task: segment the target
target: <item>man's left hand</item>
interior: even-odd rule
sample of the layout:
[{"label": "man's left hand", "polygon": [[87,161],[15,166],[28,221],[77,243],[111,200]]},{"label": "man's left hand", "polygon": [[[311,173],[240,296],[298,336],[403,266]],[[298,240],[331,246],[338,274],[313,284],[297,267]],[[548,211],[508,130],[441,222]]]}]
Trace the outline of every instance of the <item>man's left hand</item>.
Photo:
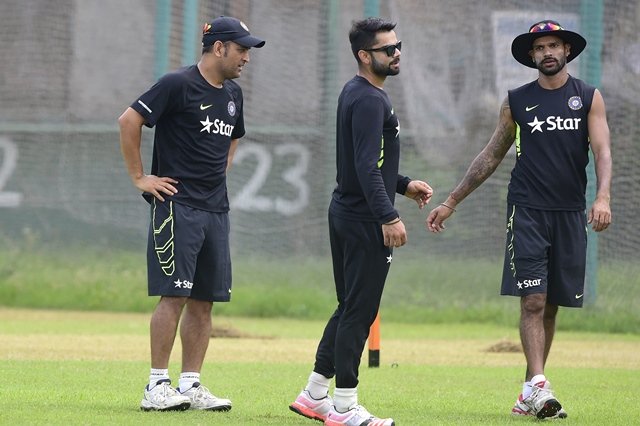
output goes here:
[{"label": "man's left hand", "polygon": [[611,223],[612,219],[611,213],[610,206],[608,201],[596,198],[588,214],[588,223],[592,224],[592,228],[595,232],[599,232],[607,229]]},{"label": "man's left hand", "polygon": [[429,203],[433,194],[433,189],[426,182],[418,180],[412,180],[408,185],[406,191],[404,195],[409,198],[414,199],[417,203],[419,208],[422,209],[425,205]]}]

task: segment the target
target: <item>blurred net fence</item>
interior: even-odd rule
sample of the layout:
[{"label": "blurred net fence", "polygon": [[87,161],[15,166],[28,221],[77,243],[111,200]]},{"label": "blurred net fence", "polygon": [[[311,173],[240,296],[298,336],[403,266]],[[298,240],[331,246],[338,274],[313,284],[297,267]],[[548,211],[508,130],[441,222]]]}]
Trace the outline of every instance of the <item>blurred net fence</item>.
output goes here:
[{"label": "blurred net fence", "polygon": [[[401,122],[402,173],[427,181],[436,189],[435,202],[442,201],[492,134],[506,90],[534,80],[536,73],[517,64],[510,55],[510,41],[538,19],[552,18],[585,35],[589,43],[586,52],[569,65],[570,73],[599,86],[607,106],[614,160],[612,195],[613,227],[598,236],[597,252],[600,263],[637,263],[640,238],[634,218],[640,196],[640,181],[633,172],[640,166],[640,3],[626,0],[581,1],[577,0],[496,0],[478,1],[394,0],[375,2],[363,0],[237,0],[233,1],[109,0],[6,0],[0,3],[0,194],[0,237],[10,242],[35,234],[40,242],[64,248],[72,241],[143,250],[148,222],[148,207],[129,181],[119,150],[117,116],[163,73],[198,60],[201,24],[219,15],[234,15],[247,23],[253,33],[268,40],[264,49],[251,49],[251,60],[238,81],[244,90],[247,134],[242,140],[228,182],[232,211],[232,249],[236,257],[261,256],[288,259],[294,256],[328,256],[327,209],[335,178],[335,107],[341,86],[357,72],[347,36],[352,20],[364,17],[368,8],[398,23],[396,31],[403,44],[400,76],[388,78],[386,86]],[[463,203],[444,235],[428,235],[423,224],[429,209],[419,212],[412,203],[399,197],[397,204],[410,232],[408,250],[419,257],[444,256],[500,260],[503,252],[506,191],[514,156],[511,152],[493,176]],[[143,158],[150,165],[153,130],[144,129]]]}]

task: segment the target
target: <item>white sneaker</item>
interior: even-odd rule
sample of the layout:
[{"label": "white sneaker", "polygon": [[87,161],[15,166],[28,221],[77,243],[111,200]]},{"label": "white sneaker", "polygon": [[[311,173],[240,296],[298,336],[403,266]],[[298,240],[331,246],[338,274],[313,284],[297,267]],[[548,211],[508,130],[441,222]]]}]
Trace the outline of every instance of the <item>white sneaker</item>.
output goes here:
[{"label": "white sneaker", "polygon": [[188,409],[192,403],[188,397],[182,395],[169,385],[172,383],[168,379],[158,380],[155,386],[151,390],[146,385],[144,392],[144,396],[140,405],[141,410],[146,411],[182,411]]},{"label": "white sneaker", "polygon": [[333,405],[327,415],[324,425],[329,426],[394,426],[395,424],[392,418],[382,419],[378,418],[369,413],[362,405],[357,405],[345,413],[337,412]]},{"label": "white sneaker", "polygon": [[314,399],[307,390],[303,390],[292,404],[290,404],[289,408],[296,413],[308,418],[315,420],[324,421],[333,404],[332,398],[328,395],[320,399]]},{"label": "white sneaker", "polygon": [[539,419],[552,418],[562,418],[566,417],[566,412],[564,412],[560,403],[553,394],[550,382],[546,380],[532,385],[532,392],[530,396],[520,401],[520,397],[516,404],[529,408],[528,412],[534,415]]},{"label": "white sneaker", "polygon": [[[518,398],[515,403],[512,409],[511,414],[517,416],[534,416],[531,406],[530,408],[524,401],[522,394],[519,394]],[[563,419],[568,417],[567,413],[562,407],[558,412],[553,418],[558,418]]]},{"label": "white sneaker", "polygon": [[197,410],[222,411],[228,411],[232,409],[232,404],[230,400],[216,397],[206,387],[202,386],[199,382],[195,382],[190,389],[184,391],[178,390],[179,393],[189,399],[191,404],[190,408]]}]

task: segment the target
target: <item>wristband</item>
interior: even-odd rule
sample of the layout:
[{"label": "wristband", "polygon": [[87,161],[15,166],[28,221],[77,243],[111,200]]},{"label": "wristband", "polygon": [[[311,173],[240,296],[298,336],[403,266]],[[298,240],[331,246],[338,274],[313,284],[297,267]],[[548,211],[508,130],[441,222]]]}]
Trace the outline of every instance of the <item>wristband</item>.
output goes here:
[{"label": "wristband", "polygon": [[456,209],[450,206],[445,203],[441,203],[438,205],[443,206],[453,211],[454,212],[456,212]]},{"label": "wristband", "polygon": [[393,221],[388,223],[384,223],[383,225],[393,225],[401,221],[401,219],[399,216],[397,219]]}]

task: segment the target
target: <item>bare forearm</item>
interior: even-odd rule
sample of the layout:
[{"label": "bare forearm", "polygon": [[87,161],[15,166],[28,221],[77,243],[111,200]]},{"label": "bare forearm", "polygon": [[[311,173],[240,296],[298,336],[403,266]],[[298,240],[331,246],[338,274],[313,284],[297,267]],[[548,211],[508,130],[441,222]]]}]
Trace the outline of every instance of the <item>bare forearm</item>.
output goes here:
[{"label": "bare forearm", "polygon": [[472,162],[462,180],[451,193],[445,202],[450,206],[454,206],[460,202],[484,182],[496,169],[505,156],[514,141],[516,127],[511,115],[508,99],[505,98],[501,106],[499,120],[498,124],[488,144]]},{"label": "bare forearm", "polygon": [[446,200],[459,203],[476,189],[492,174],[500,163],[501,159],[495,158],[489,155],[483,150],[472,162],[463,178],[453,191],[452,190],[450,197],[454,200]]},{"label": "bare forearm", "polygon": [[597,192],[596,197],[606,201],[608,204],[610,197],[610,188],[612,176],[612,161],[610,143],[610,134],[606,116],[604,101],[600,93],[596,88],[591,110],[589,114],[588,120],[590,143],[594,158],[597,181]]},{"label": "bare forearm", "polygon": [[118,119],[120,131],[120,143],[121,151],[129,176],[134,182],[144,175],[143,166],[140,153],[142,133],[143,117],[129,107]]},{"label": "bare forearm", "polygon": [[141,139],[141,129],[131,128],[132,127],[121,126],[120,141],[121,152],[129,175],[132,180],[136,180],[144,175],[143,166],[140,153]]},{"label": "bare forearm", "polygon": [[601,154],[595,155],[595,169],[597,181],[596,197],[610,202],[610,190],[612,175],[612,161],[611,156],[608,152],[607,154]]}]

